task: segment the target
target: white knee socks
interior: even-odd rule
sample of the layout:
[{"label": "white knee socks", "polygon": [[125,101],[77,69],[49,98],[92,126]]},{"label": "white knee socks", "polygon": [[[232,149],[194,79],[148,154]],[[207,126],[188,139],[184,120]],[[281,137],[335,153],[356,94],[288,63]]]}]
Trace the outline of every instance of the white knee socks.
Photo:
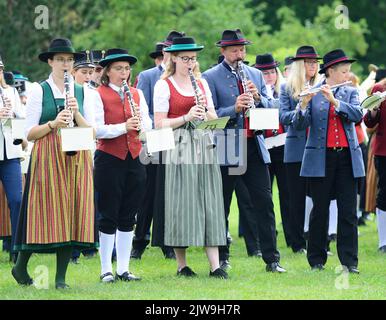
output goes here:
[{"label": "white knee socks", "polygon": [[134,233],[133,231],[129,232],[124,232],[117,230],[116,235],[116,243],[117,265],[117,275],[121,275],[125,272],[129,272],[129,265],[132,246],[133,237]]},{"label": "white knee socks", "polygon": [[99,250],[101,263],[101,275],[106,274],[104,273],[111,272],[112,274],[112,254],[114,246],[115,236],[115,234],[107,234],[100,232],[100,246]]}]

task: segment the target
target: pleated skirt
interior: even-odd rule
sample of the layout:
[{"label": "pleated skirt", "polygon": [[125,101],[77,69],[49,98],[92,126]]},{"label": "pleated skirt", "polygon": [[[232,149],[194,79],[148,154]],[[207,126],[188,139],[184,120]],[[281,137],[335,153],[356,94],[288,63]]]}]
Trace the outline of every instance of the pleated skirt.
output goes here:
[{"label": "pleated skirt", "polygon": [[37,252],[45,252],[61,246],[70,246],[84,248],[92,248],[97,246],[96,239],[94,204],[94,194],[92,168],[92,159],[90,151],[78,151],[75,156],[67,156],[61,149],[61,139],[58,131],[54,131],[35,142],[31,154],[31,158],[26,180],[15,243],[15,250],[29,250]]}]

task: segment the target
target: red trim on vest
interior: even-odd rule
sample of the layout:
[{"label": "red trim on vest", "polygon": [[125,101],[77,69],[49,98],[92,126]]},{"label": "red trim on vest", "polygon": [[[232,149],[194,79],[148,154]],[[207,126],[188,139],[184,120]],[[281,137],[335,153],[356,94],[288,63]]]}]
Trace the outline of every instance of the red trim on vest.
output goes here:
[{"label": "red trim on vest", "polygon": [[[265,138],[273,137],[274,136],[273,131],[272,129],[267,129],[269,130],[265,130]],[[279,124],[279,128],[276,133],[276,135],[281,134],[285,132],[284,129],[283,125],[281,124]]]},{"label": "red trim on vest", "polygon": [[341,118],[335,113],[335,109],[332,103],[330,106],[328,118],[328,124],[327,129],[328,127],[327,138],[327,147],[329,148],[338,147],[347,147],[349,146],[342,122]]},{"label": "red trim on vest", "polygon": [[355,128],[358,139],[358,143],[361,144],[365,141],[365,135],[363,129],[361,125],[361,122],[360,122],[355,125]]},{"label": "red trim on vest", "polygon": [[[128,133],[112,139],[98,139],[97,149],[110,154],[122,160],[125,160],[129,151],[133,159],[137,158],[141,151],[142,145],[138,136],[138,132],[131,130]],[[101,97],[103,103],[105,124],[118,124],[126,122],[127,119],[131,117],[131,112],[127,97],[122,104],[119,94],[110,87],[102,85],[97,89]],[[130,87],[134,102],[139,105],[140,101],[138,90],[132,87]]]}]

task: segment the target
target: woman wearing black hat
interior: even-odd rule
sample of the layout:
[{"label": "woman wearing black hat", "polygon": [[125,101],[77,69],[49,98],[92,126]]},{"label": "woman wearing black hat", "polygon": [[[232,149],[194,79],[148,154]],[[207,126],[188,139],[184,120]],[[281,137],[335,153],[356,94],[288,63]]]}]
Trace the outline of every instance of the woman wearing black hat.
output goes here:
[{"label": "woman wearing black hat", "polygon": [[[95,240],[92,168],[92,160],[90,151],[80,151],[74,156],[67,156],[61,149],[60,128],[67,127],[72,118],[71,111],[66,109],[62,110],[65,102],[64,85],[64,70],[70,73],[73,66],[74,58],[78,56],[69,40],[59,38],[52,41],[48,50],[38,55],[41,61],[48,63],[52,71],[48,79],[40,84],[36,83],[32,86],[27,104],[27,122],[26,129],[28,141],[34,141],[19,220],[15,246],[19,253],[16,265],[12,270],[12,274],[18,283],[24,285],[29,285],[33,283],[27,272],[27,265],[32,252],[57,252],[57,267],[54,286],[58,289],[69,288],[65,281],[66,272],[73,248],[92,248],[96,246]],[[82,87],[76,85],[70,75],[70,96],[67,103],[72,110],[74,122],[81,127],[88,127],[94,124],[93,102],[84,97]]]},{"label": "woman wearing black hat", "polygon": [[284,150],[284,162],[286,166],[287,177],[287,181],[289,192],[291,236],[291,246],[293,251],[297,253],[305,253],[306,243],[304,236],[305,204],[306,198],[306,179],[299,176],[305,146],[307,137],[306,130],[298,130],[293,127],[293,119],[299,99],[299,94],[308,86],[312,86],[318,83],[319,56],[313,46],[303,46],[298,48],[295,57],[292,58],[291,71],[287,79],[286,83],[282,85],[280,96],[280,123],[287,127],[287,135]]},{"label": "woman wearing black hat", "polygon": [[95,67],[96,67],[94,63],[91,61],[90,56],[90,52],[91,51],[87,50],[83,52],[82,51],[82,56],[75,60],[74,65],[73,72],[72,72],[75,82],[81,85],[87,84],[91,79],[94,72]]},{"label": "woman wearing black hat", "polygon": [[[218,246],[226,244],[226,235],[223,202],[221,188],[221,175],[219,166],[216,161],[212,132],[205,130],[193,130],[192,122],[204,119],[217,119],[212,100],[211,93],[205,80],[199,79],[200,75],[196,52],[204,48],[196,44],[193,38],[187,37],[173,38],[173,43],[171,47],[164,49],[172,54],[165,72],[155,86],[154,93],[155,127],[172,127],[177,141],[176,148],[166,153],[164,207],[165,218],[163,239],[164,245],[174,247],[178,266],[177,275],[189,277],[197,275],[187,266],[186,257],[186,246],[205,246],[210,266],[210,277],[227,278],[227,273],[219,267]],[[197,82],[197,88],[194,87],[189,75],[191,69]]]},{"label": "woman wearing black hat", "polygon": [[[0,56],[0,116],[1,120],[0,131],[0,180],[3,185],[10,213],[11,229],[11,242],[10,259],[15,263],[16,257],[16,253],[13,249],[15,239],[17,224],[22,197],[22,181],[20,159],[22,156],[22,149],[21,145],[14,145],[13,143],[11,122],[8,118],[24,118],[25,116],[17,90],[11,86],[7,85],[4,78],[4,65]],[[1,221],[0,224],[5,226],[6,221]]]},{"label": "woman wearing black hat", "polygon": [[309,135],[305,149],[301,171],[301,176],[308,178],[313,204],[313,208],[310,219],[307,253],[308,261],[312,269],[323,270],[327,259],[327,234],[330,199],[336,194],[338,210],[337,245],[338,256],[341,263],[350,273],[358,273],[358,238],[356,205],[357,197],[358,178],[364,177],[364,167],[362,155],[355,129],[355,124],[361,120],[362,114],[359,104],[359,97],[358,90],[350,86],[341,86],[331,91],[331,87],[344,83],[348,79],[351,65],[355,60],[349,59],[341,49],[337,49],[326,54],[323,58],[323,66],[319,73],[324,73],[327,79],[317,86],[319,93],[311,93],[299,102],[300,110],[296,111],[294,118],[294,126],[299,129],[309,128]]},{"label": "woman wearing black hat", "polygon": [[[97,210],[99,216],[101,274],[100,278],[102,282],[112,282],[116,280],[129,281],[141,280],[129,271],[130,254],[132,245],[135,216],[142,202],[145,187],[146,171],[139,157],[142,147],[139,137],[139,128],[143,132],[151,128],[151,120],[148,114],[148,107],[142,91],[129,87],[130,92],[125,92],[124,82],[128,81],[131,73],[131,67],[138,60],[124,49],[115,48],[107,50],[106,55],[99,63],[104,69],[101,80],[102,85],[97,88],[101,99],[96,106],[96,122],[98,143],[94,159],[94,176],[97,204]],[[115,240],[117,264],[115,279],[113,275],[111,259]]]}]

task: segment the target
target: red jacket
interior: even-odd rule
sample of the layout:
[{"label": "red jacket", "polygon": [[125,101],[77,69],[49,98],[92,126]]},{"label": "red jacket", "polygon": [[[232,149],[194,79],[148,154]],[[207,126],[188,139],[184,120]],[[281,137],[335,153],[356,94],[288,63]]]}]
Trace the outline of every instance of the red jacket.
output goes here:
[{"label": "red jacket", "polygon": [[[372,117],[368,111],[364,117],[364,121],[367,127],[372,128],[378,124],[378,127],[375,136],[374,147],[373,152],[374,150],[374,155],[379,156],[386,156],[386,100],[381,105],[376,117]],[[373,88],[371,93],[377,92],[383,92],[386,90],[386,86],[377,83]]]}]

